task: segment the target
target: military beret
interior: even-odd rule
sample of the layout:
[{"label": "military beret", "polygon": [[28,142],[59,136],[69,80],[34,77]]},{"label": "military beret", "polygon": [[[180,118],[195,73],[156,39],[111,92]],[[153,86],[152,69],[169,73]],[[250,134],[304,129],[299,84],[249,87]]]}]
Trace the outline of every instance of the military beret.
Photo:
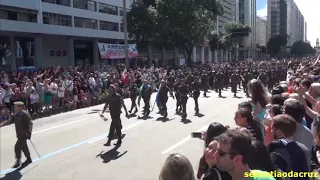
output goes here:
[{"label": "military beret", "polygon": [[13,105],[22,106],[25,104],[23,102],[19,101],[13,103],[15,104]]}]

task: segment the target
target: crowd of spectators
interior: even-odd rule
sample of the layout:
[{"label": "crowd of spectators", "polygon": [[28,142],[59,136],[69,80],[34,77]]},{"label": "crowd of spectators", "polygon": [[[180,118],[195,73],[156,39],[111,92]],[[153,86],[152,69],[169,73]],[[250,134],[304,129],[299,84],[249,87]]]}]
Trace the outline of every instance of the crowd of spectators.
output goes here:
[{"label": "crowd of spectators", "polygon": [[250,179],[318,179],[320,164],[320,86],[319,78],[320,72],[320,55],[315,62],[304,59],[295,66],[289,65],[287,73],[287,79],[277,83],[269,92],[264,83],[258,79],[252,79],[248,84],[248,88],[251,100],[240,103],[235,111],[234,120],[237,128],[230,128],[216,122],[210,125],[201,138],[204,142],[204,153],[199,155],[200,159],[197,173],[195,174],[189,159],[181,154],[171,154],[166,160],[160,173],[159,180],[172,180],[177,179],[190,180],[199,179],[206,180],[231,179],[235,180]]}]

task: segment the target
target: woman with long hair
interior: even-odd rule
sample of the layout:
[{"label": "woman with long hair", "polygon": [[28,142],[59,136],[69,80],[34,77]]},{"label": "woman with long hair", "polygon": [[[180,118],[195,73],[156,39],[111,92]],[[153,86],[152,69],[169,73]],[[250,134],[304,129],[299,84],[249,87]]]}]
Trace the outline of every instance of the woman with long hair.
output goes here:
[{"label": "woman with long hair", "polygon": [[[249,92],[251,95],[251,99],[253,110],[253,114],[252,112],[253,117],[261,122],[264,120],[265,114],[266,105],[268,104],[268,99],[266,91],[266,89],[260,80],[252,79],[248,84],[248,88]],[[261,124],[261,132],[263,133],[263,137],[265,133],[264,131],[264,127],[262,123]]]},{"label": "woman with long hair", "polygon": [[252,113],[247,109],[241,108],[240,108],[236,111],[234,119],[237,126],[243,127],[249,130],[253,137],[254,138],[259,141],[263,142],[263,138],[262,133],[260,127],[260,122],[253,119]]},{"label": "woman with long hair", "polygon": [[[204,134],[203,137],[205,148],[208,148],[209,145],[214,138],[225,132],[226,132],[227,128],[228,127],[226,127],[220,123],[216,122],[214,122],[210,124],[207,130]],[[204,174],[209,170],[209,166],[206,161],[204,153],[203,155],[200,159],[198,172],[197,174],[197,178],[200,179],[203,175]]]}]

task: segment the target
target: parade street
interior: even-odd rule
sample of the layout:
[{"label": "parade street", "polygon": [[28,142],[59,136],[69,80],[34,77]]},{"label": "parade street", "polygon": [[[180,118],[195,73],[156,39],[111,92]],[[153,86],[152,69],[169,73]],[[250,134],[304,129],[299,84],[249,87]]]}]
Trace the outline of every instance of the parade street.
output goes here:
[{"label": "parade street", "polygon": [[[168,108],[168,120],[164,120],[159,114],[156,106],[150,116],[153,118],[145,119],[140,119],[137,117],[126,118],[124,111],[122,111],[123,139],[122,145],[114,150],[115,139],[110,147],[104,146],[107,140],[107,136],[111,121],[108,111],[104,114],[108,121],[103,121],[99,115],[104,105],[100,105],[39,119],[34,121],[33,134],[31,139],[39,153],[41,157],[38,156],[30,141],[27,142],[33,159],[33,163],[26,167],[18,171],[10,168],[14,161],[14,146],[16,141],[16,137],[14,125],[7,126],[1,128],[1,162],[0,166],[1,172],[1,179],[56,180],[87,179],[98,180],[144,180],[157,179],[164,161],[169,154],[176,152],[182,153],[191,161],[195,171],[198,167],[199,159],[203,153],[204,147],[204,142],[195,138],[191,138],[191,132],[198,132],[206,129],[211,122],[220,122],[226,125],[234,126],[234,113],[238,104],[246,99],[242,90],[238,92],[238,98],[234,98],[230,90],[222,92],[223,98],[218,98],[218,94],[211,90],[207,98],[203,97],[203,91],[199,99],[199,106],[201,115],[194,116],[194,102],[192,98],[188,98],[187,109],[187,122],[182,122],[181,117],[175,114],[176,101],[170,97],[167,104]],[[131,103],[129,98],[124,101],[129,110]],[[155,92],[151,98],[151,107],[155,99]],[[22,161],[26,160],[22,155]],[[140,109],[137,115],[140,115]]]}]

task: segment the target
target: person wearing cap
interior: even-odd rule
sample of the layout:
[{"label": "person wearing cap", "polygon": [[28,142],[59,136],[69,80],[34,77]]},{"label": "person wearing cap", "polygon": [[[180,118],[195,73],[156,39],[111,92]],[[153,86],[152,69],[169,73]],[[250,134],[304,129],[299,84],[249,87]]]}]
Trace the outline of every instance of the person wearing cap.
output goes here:
[{"label": "person wearing cap", "polygon": [[181,84],[180,80],[181,79],[177,78],[175,83],[173,87],[174,93],[175,91],[176,105],[176,111],[177,113],[181,111],[182,109],[181,103],[180,100],[180,95],[178,89]]},{"label": "person wearing cap", "polygon": [[187,105],[189,90],[188,86],[186,84],[185,79],[181,79],[181,86],[180,84],[178,91],[179,89],[180,96],[180,100],[182,108],[182,115],[181,113],[182,120],[186,120],[187,114],[186,109],[187,109],[186,105]]},{"label": "person wearing cap", "polygon": [[190,91],[192,92],[192,96],[194,100],[195,104],[195,108],[194,109],[196,114],[199,114],[199,110],[198,99],[200,95],[200,91],[201,85],[199,81],[199,79],[195,78],[191,85],[191,89]]},{"label": "person wearing cap", "polygon": [[121,120],[120,115],[121,117],[121,107],[123,107],[126,113],[127,118],[128,117],[128,113],[126,107],[122,98],[121,95],[116,92],[117,90],[115,85],[113,84],[112,83],[109,87],[109,94],[106,101],[105,105],[100,116],[104,117],[103,116],[103,114],[109,106],[110,114],[112,120],[109,131],[108,140],[106,144],[104,145],[109,146],[110,146],[112,140],[114,135],[114,132],[116,132],[118,139],[117,143],[115,145],[120,146],[122,143],[121,135],[122,135],[121,131],[122,127]]},{"label": "person wearing cap", "polygon": [[144,107],[143,114],[144,116],[148,116],[150,113],[150,100],[152,92],[153,92],[152,87],[151,87],[146,79],[143,79],[143,87],[141,89],[142,96],[141,96],[144,102]]},{"label": "person wearing cap", "polygon": [[207,73],[205,72],[207,71],[203,71],[203,72],[200,77],[201,81],[201,85],[204,92],[204,97],[207,97],[207,92],[209,85],[209,77]]},{"label": "person wearing cap", "polygon": [[32,119],[30,115],[27,111],[24,110],[24,103],[19,101],[14,103],[15,109],[14,107],[15,113],[10,121],[6,121],[0,125],[3,126],[7,124],[14,123],[15,125],[16,134],[17,138],[17,141],[14,148],[15,152],[15,156],[16,160],[13,166],[11,167],[16,168],[17,168],[21,166],[21,152],[22,150],[26,158],[26,161],[22,164],[26,166],[31,163],[32,163],[32,161],[27,143],[27,139],[31,139],[32,129]]},{"label": "person wearing cap", "polygon": [[159,94],[160,114],[166,118],[168,114],[167,112],[167,108],[166,104],[168,100],[168,93],[169,91],[172,98],[173,96],[173,94],[171,90],[168,86],[167,82],[165,80],[161,80],[159,88],[161,89],[159,89],[159,93],[158,96]]}]

